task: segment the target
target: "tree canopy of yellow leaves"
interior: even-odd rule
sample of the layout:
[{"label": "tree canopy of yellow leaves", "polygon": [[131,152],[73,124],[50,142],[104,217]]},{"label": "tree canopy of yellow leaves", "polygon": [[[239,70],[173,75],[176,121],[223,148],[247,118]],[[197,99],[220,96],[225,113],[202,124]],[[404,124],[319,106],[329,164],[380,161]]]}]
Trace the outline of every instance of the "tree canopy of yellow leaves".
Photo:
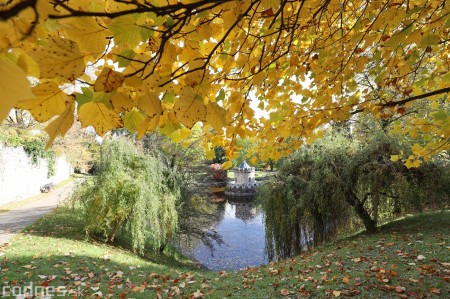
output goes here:
[{"label": "tree canopy of yellow leaves", "polygon": [[[262,159],[277,159],[318,138],[324,125],[344,121],[366,113],[382,119],[408,117],[409,121],[396,124],[394,132],[426,141],[412,149],[414,156],[405,158],[406,166],[415,166],[421,158],[450,148],[450,114],[448,93],[450,89],[450,4],[443,0],[411,0],[405,1],[373,0],[263,0],[217,1],[195,0],[12,0],[0,2],[0,117],[4,118],[12,107],[27,109],[40,121],[51,120],[46,130],[50,136],[50,142],[58,135],[64,135],[75,116],[86,126],[93,126],[101,136],[113,128],[125,128],[142,136],[146,131],[159,130],[180,140],[187,138],[189,130],[198,122],[202,122],[206,147],[225,146],[229,158],[234,156],[237,137],[252,137],[259,141],[259,154]],[[426,115],[414,115],[414,104],[418,101],[424,102],[428,109]],[[35,77],[36,86],[25,86],[26,78]],[[251,105],[253,101],[259,102],[258,111]],[[262,109],[264,117],[254,116]],[[67,95],[70,84],[74,92]]]}]

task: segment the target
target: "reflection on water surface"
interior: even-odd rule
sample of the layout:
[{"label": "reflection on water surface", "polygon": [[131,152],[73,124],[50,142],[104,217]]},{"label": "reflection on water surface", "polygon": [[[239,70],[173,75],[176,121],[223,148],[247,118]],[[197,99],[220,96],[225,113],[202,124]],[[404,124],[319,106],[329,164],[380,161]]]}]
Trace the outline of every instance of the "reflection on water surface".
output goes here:
[{"label": "reflection on water surface", "polygon": [[229,200],[218,204],[215,214],[217,218],[208,230],[216,231],[221,237],[224,243],[213,242],[211,248],[200,242],[195,242],[190,250],[186,248],[181,249],[184,254],[189,256],[198,261],[207,268],[213,270],[235,270],[264,264],[268,262],[264,251],[265,245],[265,232],[263,220],[263,213],[251,200],[241,201],[233,201]]}]

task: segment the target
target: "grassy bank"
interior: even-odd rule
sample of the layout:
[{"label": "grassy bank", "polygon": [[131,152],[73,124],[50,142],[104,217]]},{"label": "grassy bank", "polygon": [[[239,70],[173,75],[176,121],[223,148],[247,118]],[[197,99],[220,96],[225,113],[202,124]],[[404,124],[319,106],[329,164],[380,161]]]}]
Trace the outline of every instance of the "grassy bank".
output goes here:
[{"label": "grassy bank", "polygon": [[125,250],[85,240],[81,224],[75,213],[68,208],[60,207],[52,214],[42,219],[13,240],[9,247],[0,249],[0,285],[5,289],[17,292],[32,283],[35,292],[37,287],[52,287],[48,290],[56,295],[64,295],[70,299],[77,293],[87,297],[95,294],[100,298],[197,298],[301,298],[306,297],[317,298],[353,296],[357,298],[445,298],[450,296],[449,281],[450,270],[448,229],[450,225],[450,211],[419,215],[390,223],[382,228],[380,233],[375,235],[362,234],[323,246],[298,257],[258,268],[252,268],[236,272],[211,272],[194,269],[191,265],[166,257],[150,256],[146,259],[139,258]]}]

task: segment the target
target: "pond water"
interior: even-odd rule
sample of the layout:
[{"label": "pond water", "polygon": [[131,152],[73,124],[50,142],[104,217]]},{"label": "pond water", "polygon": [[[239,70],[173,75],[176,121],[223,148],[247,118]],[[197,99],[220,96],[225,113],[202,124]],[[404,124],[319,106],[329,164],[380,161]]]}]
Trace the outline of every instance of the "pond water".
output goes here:
[{"label": "pond water", "polygon": [[224,270],[236,270],[248,267],[257,266],[268,263],[267,257],[265,253],[265,229],[263,219],[263,211],[255,205],[252,200],[242,200],[236,201],[228,199],[223,202],[211,204],[216,205],[215,220],[208,229],[220,236],[222,242],[211,241],[210,247],[202,242],[194,242],[190,249],[182,248],[181,251],[186,255],[197,261],[205,267],[209,269],[217,271]]}]

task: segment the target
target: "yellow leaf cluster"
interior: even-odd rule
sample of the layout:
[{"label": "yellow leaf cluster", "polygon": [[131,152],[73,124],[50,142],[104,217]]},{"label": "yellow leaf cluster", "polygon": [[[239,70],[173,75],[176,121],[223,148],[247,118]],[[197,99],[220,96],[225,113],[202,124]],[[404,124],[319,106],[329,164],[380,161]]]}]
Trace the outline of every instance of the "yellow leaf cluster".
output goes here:
[{"label": "yellow leaf cluster", "polygon": [[[199,122],[211,144],[227,146],[230,158],[236,153],[236,137],[255,136],[261,140],[260,157],[276,159],[319,137],[324,127],[356,117],[360,113],[373,115],[376,120],[387,121],[396,117],[403,119],[392,126],[394,134],[424,139],[422,144],[412,149],[414,158],[393,157],[411,168],[433,153],[448,149],[449,128],[448,111],[450,36],[450,6],[438,1],[415,0],[394,2],[385,0],[370,1],[358,0],[349,2],[315,0],[294,2],[275,0],[249,1],[135,1],[68,0],[60,2],[37,1],[36,10],[25,9],[0,22],[0,91],[4,100],[0,101],[0,121],[6,117],[11,106],[29,110],[36,119],[43,122],[58,116],[48,128],[51,140],[65,132],[72,114],[76,113],[83,126],[92,125],[101,136],[111,129],[124,127],[142,137],[147,131],[160,130],[180,142],[189,138],[189,130]],[[416,101],[428,110],[420,117],[412,113]],[[66,94],[68,83],[76,92],[76,98]],[[31,89],[27,76],[33,77],[35,86]],[[188,4],[194,10],[174,9]],[[2,5],[2,11],[7,11],[13,4]],[[257,100],[261,103],[257,109],[252,103]]]},{"label": "yellow leaf cluster", "polygon": [[0,56],[0,89],[2,94],[2,98],[0,101],[0,121],[7,117],[11,108],[12,108],[21,100],[29,99],[33,99],[34,95],[32,92],[24,71],[16,65],[11,62]]}]

